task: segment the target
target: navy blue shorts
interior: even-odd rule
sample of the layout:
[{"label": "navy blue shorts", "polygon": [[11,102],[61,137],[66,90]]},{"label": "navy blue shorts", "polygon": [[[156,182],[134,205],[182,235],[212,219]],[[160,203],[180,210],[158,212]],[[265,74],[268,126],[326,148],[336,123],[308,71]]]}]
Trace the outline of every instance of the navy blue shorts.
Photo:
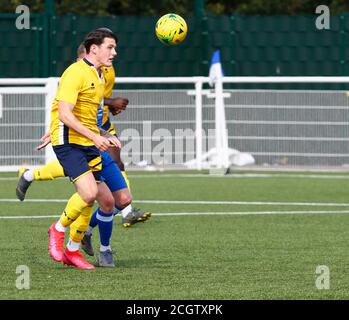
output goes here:
[{"label": "navy blue shorts", "polygon": [[66,145],[53,146],[53,149],[56,155],[58,160],[64,169],[65,175],[69,177],[71,181],[75,182],[79,178],[89,172],[92,172],[97,182],[101,181],[101,176],[102,162],[100,153],[98,149],[94,146],[82,146],[75,144],[64,144]]}]

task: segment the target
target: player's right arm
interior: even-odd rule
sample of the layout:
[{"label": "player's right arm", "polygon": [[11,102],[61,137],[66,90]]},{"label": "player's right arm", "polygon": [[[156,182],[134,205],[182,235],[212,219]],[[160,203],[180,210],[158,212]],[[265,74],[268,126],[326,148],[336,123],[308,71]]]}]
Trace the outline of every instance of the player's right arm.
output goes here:
[{"label": "player's right arm", "polygon": [[111,143],[117,147],[121,148],[121,144],[114,140],[109,139],[95,133],[86,127],[74,116],[73,112],[74,105],[65,101],[59,100],[58,103],[58,110],[59,120],[65,124],[65,125],[79,133],[89,139],[92,140],[96,147],[101,151],[105,151],[109,148]]}]

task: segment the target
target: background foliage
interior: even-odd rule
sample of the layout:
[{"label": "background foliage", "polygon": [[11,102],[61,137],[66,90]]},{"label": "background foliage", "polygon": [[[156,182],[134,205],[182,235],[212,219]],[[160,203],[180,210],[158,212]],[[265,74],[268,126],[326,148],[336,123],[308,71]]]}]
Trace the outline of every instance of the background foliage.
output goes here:
[{"label": "background foliage", "polygon": [[[57,0],[55,4],[56,13],[60,15],[71,13],[81,15],[96,15],[100,16],[113,15],[158,15],[170,12],[175,12],[184,15],[191,15],[194,9],[195,5],[203,1],[205,5],[205,12],[208,14],[227,15],[235,13],[250,15],[309,15],[315,13],[315,8],[320,4],[329,6],[332,15],[349,11],[349,2],[346,0],[322,0],[321,3],[317,0],[293,0],[289,1],[269,0],[176,0],[175,2],[171,0],[149,0],[145,1],[133,0],[102,0],[98,1],[92,0]],[[22,3],[30,7],[32,12],[43,12],[45,1],[39,0],[12,0],[0,2],[0,13],[14,13],[16,7]]]}]

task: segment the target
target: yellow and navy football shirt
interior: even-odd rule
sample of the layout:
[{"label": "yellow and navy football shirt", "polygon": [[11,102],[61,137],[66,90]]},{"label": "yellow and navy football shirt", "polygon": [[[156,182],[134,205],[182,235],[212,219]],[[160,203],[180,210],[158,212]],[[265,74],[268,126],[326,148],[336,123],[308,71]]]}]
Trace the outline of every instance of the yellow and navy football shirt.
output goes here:
[{"label": "yellow and navy football shirt", "polygon": [[97,115],[98,109],[103,100],[105,88],[105,80],[103,74],[99,75],[97,71],[92,64],[85,59],[79,61],[74,63],[67,68],[63,74],[60,80],[57,93],[52,106],[51,115],[50,133],[53,146],[67,144],[71,143],[86,146],[94,145],[91,140],[72,129],[67,126],[59,120],[58,111],[58,101],[63,101],[74,105],[72,112],[77,119],[86,127],[99,135],[99,130],[97,127]]},{"label": "yellow and navy football shirt", "polygon": [[[104,97],[106,98],[110,98],[111,96],[115,80],[115,71],[113,66],[109,67],[102,67],[101,70],[104,76],[106,84],[105,83],[105,88]],[[107,105],[104,106],[102,123],[103,125],[109,118],[109,110]]]},{"label": "yellow and navy football shirt", "polygon": [[[115,70],[113,66],[109,67],[102,67],[101,69],[105,79],[106,84],[105,86],[105,90],[104,97],[106,98],[110,98],[112,93],[113,88],[115,81]],[[110,122],[109,117],[109,109],[107,105],[104,105],[102,123],[102,128],[115,136],[116,132],[114,125]]]}]

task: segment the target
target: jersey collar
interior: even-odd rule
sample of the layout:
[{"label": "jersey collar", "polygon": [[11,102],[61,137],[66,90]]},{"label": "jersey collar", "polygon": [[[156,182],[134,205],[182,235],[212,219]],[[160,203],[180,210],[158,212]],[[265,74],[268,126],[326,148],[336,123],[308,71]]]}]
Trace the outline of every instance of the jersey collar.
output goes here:
[{"label": "jersey collar", "polygon": [[94,64],[89,61],[85,58],[83,58],[83,61],[88,65],[94,68],[94,69],[97,73],[100,79],[101,77],[102,79],[102,75],[101,68],[99,72],[97,70],[94,66]]}]

